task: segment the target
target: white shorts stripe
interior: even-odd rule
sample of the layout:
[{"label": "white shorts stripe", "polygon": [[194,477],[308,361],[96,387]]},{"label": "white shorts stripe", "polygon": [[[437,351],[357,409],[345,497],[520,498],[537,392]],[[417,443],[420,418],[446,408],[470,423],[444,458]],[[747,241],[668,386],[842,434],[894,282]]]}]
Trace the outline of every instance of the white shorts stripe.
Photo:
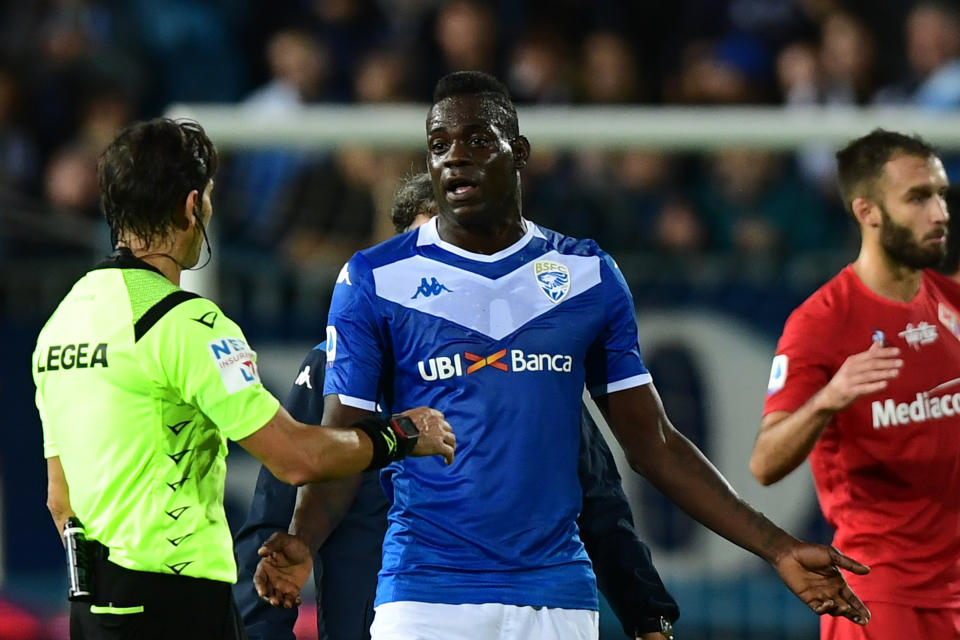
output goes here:
[{"label": "white shorts stripe", "polygon": [[599,640],[599,616],[597,611],[508,605],[497,603],[475,604],[450,604],[398,601],[383,604],[377,607],[371,630],[371,640]]}]

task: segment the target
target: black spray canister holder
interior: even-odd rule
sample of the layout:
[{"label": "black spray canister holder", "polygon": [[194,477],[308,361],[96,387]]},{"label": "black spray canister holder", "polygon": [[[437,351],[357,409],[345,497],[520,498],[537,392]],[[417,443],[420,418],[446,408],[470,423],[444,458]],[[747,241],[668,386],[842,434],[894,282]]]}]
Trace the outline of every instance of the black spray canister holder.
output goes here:
[{"label": "black spray canister holder", "polygon": [[65,543],[69,582],[68,593],[68,601],[89,601],[91,597],[91,560],[84,528],[78,518],[70,516],[65,523],[63,537]]}]

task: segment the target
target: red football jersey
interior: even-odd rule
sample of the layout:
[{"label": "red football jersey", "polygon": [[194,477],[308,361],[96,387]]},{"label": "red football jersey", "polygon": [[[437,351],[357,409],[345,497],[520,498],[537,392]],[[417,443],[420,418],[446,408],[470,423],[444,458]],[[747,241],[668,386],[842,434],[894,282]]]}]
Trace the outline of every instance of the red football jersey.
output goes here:
[{"label": "red football jersey", "polygon": [[930,270],[923,273],[920,291],[909,304],[883,299],[864,286],[849,265],[790,315],[777,349],[763,413],[797,410],[831,379],[848,356],[868,349],[874,340],[899,348],[904,364],[898,376],[881,392],[861,398],[849,408],[837,413],[822,433],[809,459],[819,501],[828,522],[835,528],[834,546],[873,568],[867,576],[846,575],[861,598],[920,607],[960,607],[960,312],[960,285]]}]

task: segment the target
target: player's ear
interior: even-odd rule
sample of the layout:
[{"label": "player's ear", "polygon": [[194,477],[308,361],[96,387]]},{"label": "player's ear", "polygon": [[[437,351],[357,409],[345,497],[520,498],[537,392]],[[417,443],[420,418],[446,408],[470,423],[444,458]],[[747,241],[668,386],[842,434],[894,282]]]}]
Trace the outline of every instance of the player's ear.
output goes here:
[{"label": "player's ear", "polygon": [[520,135],[515,138],[512,144],[515,168],[520,169],[524,168],[530,156],[531,149],[529,141],[525,136]]},{"label": "player's ear", "polygon": [[862,197],[856,197],[851,204],[851,209],[854,216],[861,226],[866,227],[879,228],[882,218],[879,206],[866,198]]},{"label": "player's ear", "polygon": [[188,230],[192,225],[196,224],[200,205],[200,193],[195,189],[190,191],[172,213],[171,218],[174,228],[183,231]]}]

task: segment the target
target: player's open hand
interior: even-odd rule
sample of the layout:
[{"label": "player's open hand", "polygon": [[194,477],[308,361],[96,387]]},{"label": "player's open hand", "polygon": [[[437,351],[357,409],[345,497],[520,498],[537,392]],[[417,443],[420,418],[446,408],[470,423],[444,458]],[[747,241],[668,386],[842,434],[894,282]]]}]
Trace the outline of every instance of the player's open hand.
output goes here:
[{"label": "player's open hand", "polygon": [[403,412],[402,415],[410,418],[419,430],[419,435],[417,443],[412,455],[417,456],[442,455],[447,465],[453,463],[456,445],[456,438],[451,427],[444,418],[443,413],[427,407],[420,407]]},{"label": "player's open hand", "polygon": [[254,574],[254,585],[260,598],[277,607],[292,608],[301,604],[300,592],[312,570],[312,555],[307,545],[299,538],[283,532],[276,532],[257,550],[261,559]]},{"label": "player's open hand", "polygon": [[821,392],[822,399],[826,409],[833,411],[839,411],[848,407],[859,398],[883,390],[888,385],[889,381],[898,375],[903,364],[903,360],[899,358],[899,349],[895,347],[885,347],[877,340],[865,351],[849,356],[844,362],[830,381]]},{"label": "player's open hand", "polygon": [[826,614],[845,617],[860,625],[865,625],[871,617],[869,610],[850,588],[839,569],[843,569],[862,575],[869,572],[869,568],[841,553],[833,547],[816,544],[798,542],[772,563],[785,583],[800,599],[819,615]]}]

